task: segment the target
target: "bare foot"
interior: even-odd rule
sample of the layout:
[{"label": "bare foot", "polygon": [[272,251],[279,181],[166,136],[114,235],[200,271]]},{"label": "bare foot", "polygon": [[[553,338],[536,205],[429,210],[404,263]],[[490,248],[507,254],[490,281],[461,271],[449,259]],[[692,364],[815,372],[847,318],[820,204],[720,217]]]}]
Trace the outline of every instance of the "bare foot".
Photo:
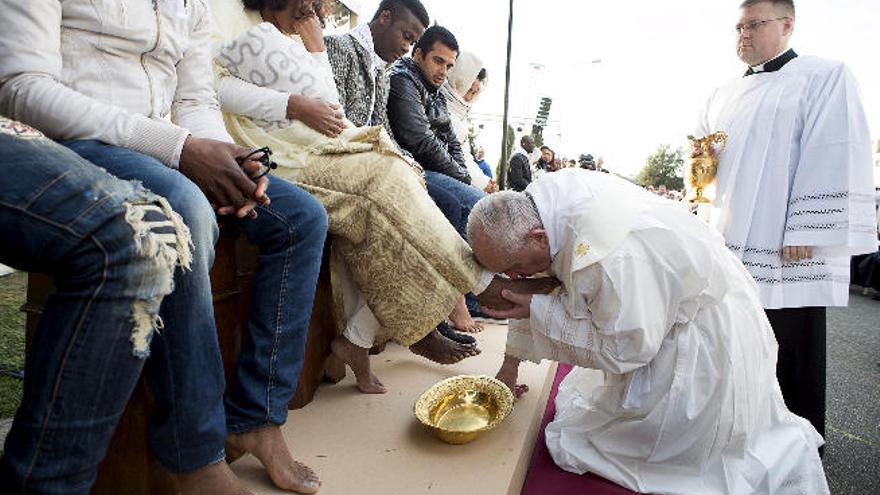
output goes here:
[{"label": "bare foot", "polygon": [[465,332],[472,333],[477,333],[483,331],[484,329],[483,325],[473,320],[466,306],[464,296],[462,296],[456,304],[455,308],[453,310],[449,315],[449,319],[455,329]]},{"label": "bare foot", "polygon": [[[232,455],[246,452],[254,455],[263,465],[273,483],[280,489],[307,494],[316,493],[320,487],[321,483],[318,477],[311,468],[293,459],[280,430],[277,425],[267,425],[242,433],[230,433],[227,438],[227,451]],[[209,492],[203,492],[210,495],[215,495]]]},{"label": "bare foot", "polygon": [[464,345],[449,339],[443,336],[435,329],[421,340],[410,346],[410,350],[414,353],[440,364],[453,364],[469,357],[476,356],[482,352],[474,346]]},{"label": "bare foot", "polygon": [[358,389],[363,393],[374,394],[383,394],[388,391],[381,382],[371,371],[368,349],[362,348],[355,345],[342,335],[338,335],[331,343],[331,349],[334,355],[347,364],[353,371],[355,375]]},{"label": "bare foot", "polygon": [[517,280],[501,277],[496,275],[488,287],[478,295],[479,302],[483,306],[491,309],[504,310],[510,309],[514,306],[509,301],[501,297],[501,290],[507,289],[520,294],[548,294],[561,284],[557,279],[550,277],[517,279]]},{"label": "bare foot", "polygon": [[225,461],[203,467],[190,473],[174,475],[176,483],[182,495],[252,495],[252,493],[244,488],[238,478],[234,475]]},{"label": "bare foot", "polygon": [[500,369],[494,377],[509,387],[516,400],[530,390],[528,386],[524,384],[517,384],[518,376],[518,372],[520,360],[511,356],[505,355],[505,358]]}]

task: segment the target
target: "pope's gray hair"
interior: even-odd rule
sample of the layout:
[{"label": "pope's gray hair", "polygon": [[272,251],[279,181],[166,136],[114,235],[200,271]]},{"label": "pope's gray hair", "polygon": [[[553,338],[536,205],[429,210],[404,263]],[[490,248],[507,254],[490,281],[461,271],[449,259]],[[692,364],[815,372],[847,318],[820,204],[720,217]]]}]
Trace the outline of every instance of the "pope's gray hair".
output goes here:
[{"label": "pope's gray hair", "polygon": [[467,232],[469,243],[473,246],[478,228],[482,229],[484,234],[498,247],[502,250],[509,253],[517,252],[527,244],[527,235],[533,228],[543,228],[539,213],[533,201],[524,192],[502,191],[482,198],[472,209],[468,219]]}]

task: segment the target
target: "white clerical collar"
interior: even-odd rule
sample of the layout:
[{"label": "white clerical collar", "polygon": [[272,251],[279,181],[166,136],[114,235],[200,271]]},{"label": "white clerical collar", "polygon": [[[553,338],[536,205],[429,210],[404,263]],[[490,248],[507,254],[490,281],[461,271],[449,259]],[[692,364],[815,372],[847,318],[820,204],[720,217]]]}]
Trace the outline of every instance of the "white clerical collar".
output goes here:
[{"label": "white clerical collar", "polygon": [[765,65],[769,64],[783,55],[790,49],[786,48],[779,53],[775,56],[761,64],[750,67],[753,73],[765,72]]},{"label": "white clerical collar", "polygon": [[373,37],[369,24],[363,24],[356,27],[350,31],[351,34],[366,51],[371,54],[371,73],[378,69],[383,69],[389,64],[382,59],[376,51],[375,48]]}]

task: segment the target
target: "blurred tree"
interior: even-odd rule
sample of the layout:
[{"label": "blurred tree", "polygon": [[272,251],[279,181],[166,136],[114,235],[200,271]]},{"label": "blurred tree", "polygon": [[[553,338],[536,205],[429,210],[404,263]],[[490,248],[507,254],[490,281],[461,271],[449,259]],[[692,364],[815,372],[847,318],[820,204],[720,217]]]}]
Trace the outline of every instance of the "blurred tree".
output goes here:
[{"label": "blurred tree", "polygon": [[[498,178],[498,184],[500,189],[504,189],[506,186],[506,177],[509,164],[503,161],[503,156],[505,156],[502,149],[502,158],[499,158],[499,161],[496,167],[494,177]],[[515,132],[512,126],[508,124],[507,127],[507,134],[503,149],[507,150],[506,156],[511,157],[514,149],[514,144],[516,141],[516,137]]]},{"label": "blurred tree", "polygon": [[346,6],[341,0],[326,0],[324,3],[327,16],[326,16],[328,24],[338,28],[346,27],[349,24],[352,17],[353,11]]},{"label": "blurred tree", "polygon": [[645,167],[639,173],[636,179],[638,184],[645,186],[651,185],[657,187],[662,184],[668,189],[681,190],[684,186],[683,176],[682,176],[684,164],[684,152],[681,148],[671,149],[671,145],[665,144],[659,146],[654,154],[648,157]]},{"label": "blurred tree", "polygon": [[469,149],[467,150],[471,155],[475,155],[477,150],[476,140],[479,134],[480,129],[472,123],[474,122],[468,122],[468,133],[467,140]]},{"label": "blurred tree", "polygon": [[544,145],[543,136],[543,127],[539,126],[533,125],[531,131],[531,135],[535,141],[535,145],[539,148]]}]

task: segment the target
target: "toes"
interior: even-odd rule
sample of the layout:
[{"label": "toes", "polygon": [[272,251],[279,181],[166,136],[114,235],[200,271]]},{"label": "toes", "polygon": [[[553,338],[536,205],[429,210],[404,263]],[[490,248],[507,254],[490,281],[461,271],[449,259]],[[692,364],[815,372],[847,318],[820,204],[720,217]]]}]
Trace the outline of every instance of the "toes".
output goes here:
[{"label": "toes", "polygon": [[321,485],[321,482],[316,473],[306,466],[298,462],[297,463],[301,468],[301,470],[298,477],[305,493],[313,493],[317,492]]},{"label": "toes", "polygon": [[451,361],[444,364],[453,364],[461,361],[467,358],[475,356],[480,354],[481,350],[475,347],[461,347],[454,351],[451,357]]},{"label": "toes", "polygon": [[371,376],[368,380],[358,380],[357,386],[360,392],[368,394],[382,394],[387,393],[387,389],[385,387],[375,376]]},{"label": "toes", "polygon": [[469,326],[465,329],[463,331],[470,333],[479,333],[483,331],[484,329],[483,325],[479,323],[475,322],[473,324]]},{"label": "toes", "polygon": [[381,385],[370,384],[366,385],[358,385],[359,391],[366,394],[383,394],[387,393],[387,389]]},{"label": "toes", "polygon": [[[280,488],[295,491],[301,493],[316,493],[321,485],[320,480],[315,472],[311,468],[297,461],[293,461],[293,465],[289,465],[288,477],[289,475],[289,486],[281,486],[281,484],[275,483]],[[283,483],[283,485],[288,485],[288,483]]]}]

